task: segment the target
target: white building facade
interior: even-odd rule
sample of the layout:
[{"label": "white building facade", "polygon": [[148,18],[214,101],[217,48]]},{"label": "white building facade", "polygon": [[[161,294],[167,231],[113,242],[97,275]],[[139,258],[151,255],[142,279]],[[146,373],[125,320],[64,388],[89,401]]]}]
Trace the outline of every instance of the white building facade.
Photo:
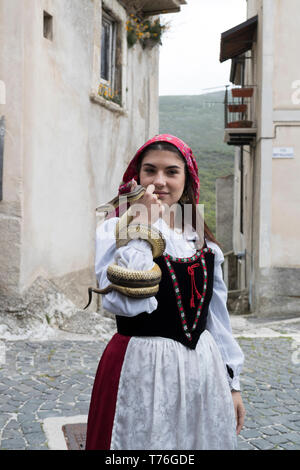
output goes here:
[{"label": "white building facade", "polygon": [[[250,311],[263,315],[287,316],[300,313],[300,190],[299,184],[300,166],[300,70],[297,47],[300,32],[298,22],[300,7],[298,0],[247,0],[247,21],[222,34],[220,60],[232,60],[230,80],[235,87],[226,94],[225,142],[235,146],[233,250],[238,264],[238,289],[242,295],[247,293]],[[233,97],[234,93],[240,94],[238,98]]]}]

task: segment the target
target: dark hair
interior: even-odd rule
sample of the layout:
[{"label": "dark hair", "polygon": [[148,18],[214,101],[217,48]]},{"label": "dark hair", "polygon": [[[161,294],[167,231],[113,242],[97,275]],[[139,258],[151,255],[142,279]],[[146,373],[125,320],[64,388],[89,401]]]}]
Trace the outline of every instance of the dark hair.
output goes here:
[{"label": "dark hair", "polygon": [[[196,204],[195,195],[191,183],[191,178],[188,169],[187,164],[185,159],[179,150],[176,146],[168,142],[155,142],[146,147],[140,155],[137,163],[137,167],[138,179],[137,183],[140,184],[139,177],[143,160],[148,153],[153,150],[170,151],[179,156],[184,163],[185,173],[185,185],[183,193],[186,195],[186,202],[192,204],[192,227],[196,230],[197,223],[196,225],[197,219],[200,215]],[[204,236],[209,240],[215,243],[221,247],[220,243],[216,239],[204,220]],[[184,205],[178,201],[183,211],[184,211]],[[182,217],[182,225],[184,225],[184,217]],[[182,226],[182,230],[185,228]]]}]

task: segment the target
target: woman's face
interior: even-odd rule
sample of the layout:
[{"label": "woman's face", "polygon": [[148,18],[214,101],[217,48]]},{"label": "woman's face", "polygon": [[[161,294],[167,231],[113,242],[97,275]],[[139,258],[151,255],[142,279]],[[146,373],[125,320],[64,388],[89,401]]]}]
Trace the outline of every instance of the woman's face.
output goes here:
[{"label": "woman's face", "polygon": [[153,183],[155,187],[154,193],[158,195],[162,202],[170,206],[173,204],[178,202],[184,190],[185,184],[185,165],[183,160],[173,152],[165,150],[152,150],[147,153],[142,162],[139,176],[140,184],[145,187]]}]

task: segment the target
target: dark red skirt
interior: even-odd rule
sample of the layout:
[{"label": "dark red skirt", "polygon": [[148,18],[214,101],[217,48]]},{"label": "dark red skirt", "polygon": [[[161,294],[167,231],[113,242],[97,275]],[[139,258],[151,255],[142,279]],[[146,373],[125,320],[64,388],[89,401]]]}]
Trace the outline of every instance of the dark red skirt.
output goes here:
[{"label": "dark red skirt", "polygon": [[131,337],[121,335],[117,333],[113,337],[104,351],[99,364],[94,382],[88,418],[86,446],[86,450],[110,450],[111,437],[115,413],[119,381],[126,350]]}]

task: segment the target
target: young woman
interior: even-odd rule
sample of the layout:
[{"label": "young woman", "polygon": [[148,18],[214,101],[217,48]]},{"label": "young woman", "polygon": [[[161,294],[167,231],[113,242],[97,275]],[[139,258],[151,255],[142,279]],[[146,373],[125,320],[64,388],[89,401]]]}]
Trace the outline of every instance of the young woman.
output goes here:
[{"label": "young woman", "polygon": [[[102,307],[116,315],[118,331],[108,344],[101,358],[96,375],[89,409],[86,449],[142,450],[172,450],[236,449],[236,437],[243,425],[245,412],[240,392],[239,376],[244,360],[243,354],[232,334],[229,316],[226,306],[227,292],[222,276],[221,265],[224,259],[221,249],[205,223],[203,238],[197,229],[196,220],[200,186],[196,161],[191,150],[182,140],[170,135],[158,135],[144,144],[138,151],[128,166],[119,189],[119,195],[134,190],[138,183],[146,189],[145,195],[136,202],[144,208],[132,221],[136,224],[150,224],[159,230],[165,240],[165,251],[154,259],[162,273],[158,294],[137,300],[114,290],[102,297]],[[132,270],[150,270],[154,264],[151,244],[145,239],[132,239],[117,249],[115,232],[118,216],[104,221],[97,231],[95,268],[99,287],[104,288],[110,283],[107,277],[107,267],[113,263]],[[192,209],[192,219],[170,217],[166,208],[175,205],[183,214],[188,204]]]}]

